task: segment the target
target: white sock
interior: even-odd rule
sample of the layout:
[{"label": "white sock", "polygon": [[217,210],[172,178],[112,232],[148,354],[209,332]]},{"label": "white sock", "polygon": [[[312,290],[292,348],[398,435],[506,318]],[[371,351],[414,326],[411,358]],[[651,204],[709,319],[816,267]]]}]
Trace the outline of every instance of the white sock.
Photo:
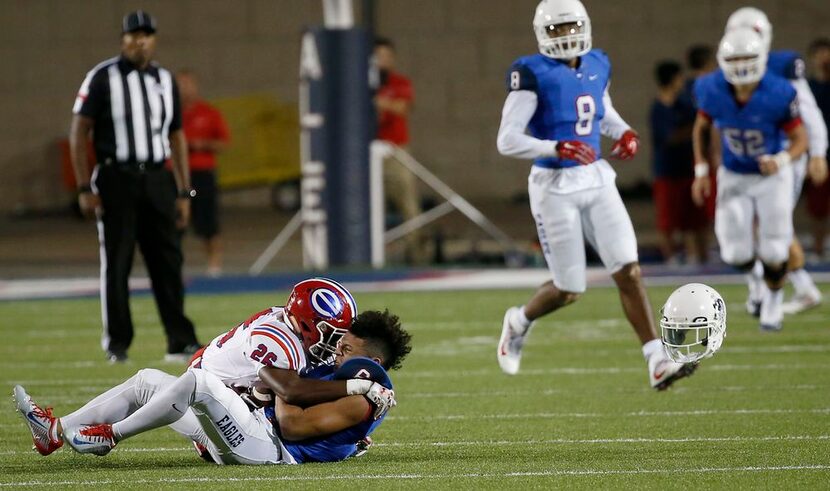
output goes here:
[{"label": "white sock", "polygon": [[194,400],[196,387],[196,377],[192,372],[187,371],[162,391],[157,393],[145,404],[126,418],[112,425],[113,433],[118,441],[157,428],[168,425],[177,421],[185,414]]},{"label": "white sock", "polygon": [[518,334],[524,334],[531,325],[531,321],[527,317],[524,310],[524,306],[522,306],[517,309],[513,311],[513,315],[511,316],[510,323],[514,330]]},{"label": "white sock", "polygon": [[788,277],[794,287],[796,295],[804,295],[813,292],[816,288],[816,286],[809,274],[805,269],[803,268],[793,271],[788,274]]},{"label": "white sock", "polygon": [[645,360],[648,361],[651,357],[655,355],[664,356],[665,354],[664,348],[661,339],[658,338],[651,340],[642,345],[642,350]]}]

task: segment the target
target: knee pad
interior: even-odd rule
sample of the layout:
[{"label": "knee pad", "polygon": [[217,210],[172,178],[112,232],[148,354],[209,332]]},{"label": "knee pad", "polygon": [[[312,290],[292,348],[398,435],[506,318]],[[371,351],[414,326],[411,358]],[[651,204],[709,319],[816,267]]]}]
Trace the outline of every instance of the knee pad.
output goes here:
[{"label": "knee pad", "polygon": [[763,264],[764,272],[764,278],[769,282],[775,284],[779,283],[786,276],[787,270],[786,263],[774,268],[769,266],[765,263]]}]

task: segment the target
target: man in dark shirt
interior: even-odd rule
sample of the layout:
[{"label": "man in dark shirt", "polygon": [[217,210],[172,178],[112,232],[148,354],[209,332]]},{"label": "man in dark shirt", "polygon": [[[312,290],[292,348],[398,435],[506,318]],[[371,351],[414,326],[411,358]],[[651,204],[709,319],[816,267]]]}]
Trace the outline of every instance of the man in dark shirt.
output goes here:
[{"label": "man in dark shirt", "polygon": [[[809,84],[819,108],[823,114],[826,126],[830,127],[830,38],[819,38],[809,45],[809,60],[812,68]],[[806,182],[808,210],[813,222],[812,232],[814,238],[813,251],[818,258],[823,258],[825,243],[828,231],[828,216],[830,216],[830,179],[826,179],[821,185],[817,186],[810,181]],[[826,156],[830,160],[830,150]]]},{"label": "man in dark shirt", "polygon": [[691,132],[696,112],[690,98],[684,96],[684,79],[680,64],[674,61],[664,61],[657,64],[655,74],[658,85],[658,93],[651,107],[650,120],[652,136],[654,185],[653,189],[660,243],[660,249],[664,259],[669,262],[676,262],[674,235],[678,231],[682,233],[686,251],[686,259],[690,262],[705,262],[707,249],[707,218],[705,212],[694,205],[691,195],[691,184],[694,178]]}]

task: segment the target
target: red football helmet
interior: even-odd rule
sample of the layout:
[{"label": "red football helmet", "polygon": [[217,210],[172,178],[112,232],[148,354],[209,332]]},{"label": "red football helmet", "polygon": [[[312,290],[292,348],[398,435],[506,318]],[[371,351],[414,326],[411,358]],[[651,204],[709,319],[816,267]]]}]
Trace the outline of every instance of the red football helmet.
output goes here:
[{"label": "red football helmet", "polygon": [[353,320],[357,315],[357,308],[354,298],[342,285],[330,279],[324,278],[311,278],[295,285],[285,306],[285,311],[296,320],[300,328],[305,350],[317,363],[328,360],[334,353],[338,342],[351,327]]}]

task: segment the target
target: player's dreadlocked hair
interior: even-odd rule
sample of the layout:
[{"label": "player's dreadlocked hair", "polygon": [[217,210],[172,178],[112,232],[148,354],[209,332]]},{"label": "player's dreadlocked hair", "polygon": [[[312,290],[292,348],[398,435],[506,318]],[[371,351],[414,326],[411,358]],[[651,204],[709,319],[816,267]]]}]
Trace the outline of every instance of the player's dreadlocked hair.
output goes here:
[{"label": "player's dreadlocked hair", "polygon": [[388,370],[398,369],[402,361],[411,350],[411,335],[401,327],[399,318],[387,310],[381,311],[366,311],[359,314],[354,320],[350,332],[355,336],[364,340],[368,349],[377,353],[378,357],[383,360],[382,366]]}]

